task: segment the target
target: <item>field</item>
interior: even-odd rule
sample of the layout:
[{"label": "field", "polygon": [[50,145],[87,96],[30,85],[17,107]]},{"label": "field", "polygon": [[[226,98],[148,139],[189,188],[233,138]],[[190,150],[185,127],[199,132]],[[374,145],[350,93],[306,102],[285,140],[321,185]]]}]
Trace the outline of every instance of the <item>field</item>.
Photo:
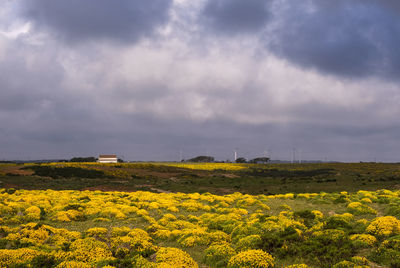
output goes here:
[{"label": "field", "polygon": [[125,164],[69,163],[50,163],[52,164],[30,165],[0,164],[0,187],[22,189],[86,190],[133,191],[142,190],[156,192],[170,192],[227,194],[238,192],[252,194],[269,194],[319,192],[330,192],[389,189],[400,189],[400,164],[366,163],[347,164],[343,163],[321,164],[274,164],[270,165],[228,164],[220,163],[210,164],[170,163],[129,163]]},{"label": "field", "polygon": [[0,267],[365,267],[400,267],[400,164],[363,163],[351,164],[302,164],[280,165],[148,163],[137,163],[102,165],[94,163],[53,163],[49,164],[0,164],[0,178],[3,188],[0,192]]}]

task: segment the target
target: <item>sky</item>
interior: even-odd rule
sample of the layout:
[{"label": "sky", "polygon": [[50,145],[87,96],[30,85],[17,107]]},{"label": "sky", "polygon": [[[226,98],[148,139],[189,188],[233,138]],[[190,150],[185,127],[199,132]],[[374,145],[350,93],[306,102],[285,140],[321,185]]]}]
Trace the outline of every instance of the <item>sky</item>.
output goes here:
[{"label": "sky", "polygon": [[400,2],[396,0],[195,0],[1,0],[0,5],[0,160],[67,159],[77,156],[94,156],[114,153],[126,160],[178,161],[201,155],[212,155],[218,160],[233,160],[234,150],[247,159],[263,156],[291,161],[294,150],[296,160],[333,160],[350,162],[367,161],[400,162]]}]

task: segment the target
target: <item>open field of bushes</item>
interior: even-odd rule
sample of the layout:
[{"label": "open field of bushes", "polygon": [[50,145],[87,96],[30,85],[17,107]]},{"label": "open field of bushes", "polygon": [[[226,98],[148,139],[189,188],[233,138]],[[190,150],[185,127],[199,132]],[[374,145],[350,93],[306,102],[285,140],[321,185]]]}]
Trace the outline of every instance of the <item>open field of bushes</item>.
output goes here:
[{"label": "open field of bushes", "polygon": [[82,191],[22,190],[2,189],[0,195],[0,267],[273,267],[398,267],[400,261],[400,192],[387,190],[312,194],[250,195],[238,193],[227,195],[171,193]]},{"label": "open field of bushes", "polygon": [[279,164],[266,164],[196,163],[136,163],[110,164],[88,163],[51,163],[49,164],[27,164],[23,165],[9,164],[0,164],[0,187],[22,189],[88,190],[129,191],[135,191],[140,190],[156,192],[170,192],[227,194],[238,192],[252,194],[278,194],[290,192],[296,193],[315,192],[330,192],[389,189],[400,189],[400,164],[368,163]]},{"label": "open field of bushes", "polygon": [[0,191],[0,267],[293,267],[400,267],[400,192],[398,188],[400,165],[376,163],[283,165],[147,163],[101,165],[96,163],[52,163],[48,164],[0,164],[0,179],[3,187]]}]

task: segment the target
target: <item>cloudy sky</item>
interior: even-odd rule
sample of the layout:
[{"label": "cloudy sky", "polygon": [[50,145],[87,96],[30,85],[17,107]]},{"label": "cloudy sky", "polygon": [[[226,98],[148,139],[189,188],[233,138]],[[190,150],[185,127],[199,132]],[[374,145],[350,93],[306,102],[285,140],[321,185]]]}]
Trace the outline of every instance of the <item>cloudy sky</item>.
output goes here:
[{"label": "cloudy sky", "polygon": [[75,156],[94,156],[100,153],[115,153],[127,160],[178,160],[181,154],[185,158],[208,154],[220,160],[233,159],[233,149],[237,147],[240,156],[251,158],[267,154],[274,159],[291,159],[295,147],[297,158],[350,161],[400,161],[400,5],[398,0],[196,0],[1,0],[0,5],[0,159],[32,159],[69,158]]}]

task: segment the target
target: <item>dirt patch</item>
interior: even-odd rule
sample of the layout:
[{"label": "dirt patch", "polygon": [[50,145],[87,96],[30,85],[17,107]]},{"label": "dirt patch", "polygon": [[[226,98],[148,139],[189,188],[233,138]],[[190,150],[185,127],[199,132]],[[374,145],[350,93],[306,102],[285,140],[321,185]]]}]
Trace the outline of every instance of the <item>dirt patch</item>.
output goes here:
[{"label": "dirt patch", "polygon": [[140,188],[149,187],[150,188],[154,186],[155,185],[149,184],[138,184],[134,186]]},{"label": "dirt patch", "polygon": [[10,173],[15,175],[26,176],[33,175],[34,173],[35,172],[31,170],[21,169],[24,166],[7,166],[9,167],[5,167],[3,170],[4,173]]},{"label": "dirt patch", "polygon": [[159,193],[173,193],[170,191],[168,191],[157,188],[149,188],[152,190]]},{"label": "dirt patch", "polygon": [[225,195],[226,194],[231,194],[235,191],[233,189],[225,188],[220,188],[204,187],[199,187],[198,190],[199,190],[212,193]]},{"label": "dirt patch", "polygon": [[[101,185],[103,186],[99,186],[87,187],[81,190],[98,191],[115,191],[134,192],[139,190],[137,189],[133,189],[130,187],[119,186],[115,186]],[[144,188],[146,187],[155,192],[162,193],[170,193],[172,192],[168,191],[157,188],[151,187],[154,185],[137,185],[134,187],[139,188]]]},{"label": "dirt patch", "polygon": [[233,174],[223,174],[224,177],[231,178],[237,178],[240,176]]},{"label": "dirt patch", "polygon": [[219,188],[218,190],[223,193],[228,193],[226,194],[231,193],[234,191],[232,189],[226,188]]},{"label": "dirt patch", "polygon": [[99,186],[87,187],[82,189],[83,191],[87,190],[92,191],[116,191],[131,192],[135,192],[136,190],[134,189],[122,186],[110,186],[103,185]]}]

